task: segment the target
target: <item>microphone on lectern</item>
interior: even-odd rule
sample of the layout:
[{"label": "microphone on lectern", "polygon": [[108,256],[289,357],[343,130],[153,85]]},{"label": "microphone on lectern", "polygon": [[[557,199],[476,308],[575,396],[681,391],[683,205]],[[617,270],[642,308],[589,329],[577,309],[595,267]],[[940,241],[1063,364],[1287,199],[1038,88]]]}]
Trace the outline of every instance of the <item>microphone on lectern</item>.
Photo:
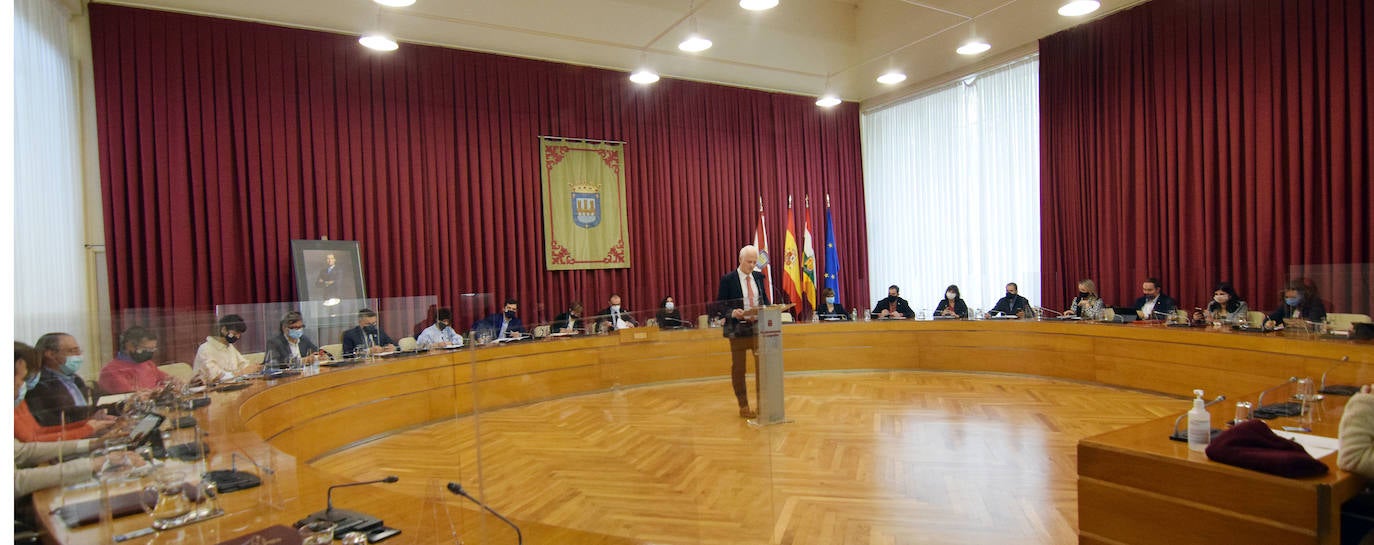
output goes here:
[{"label": "microphone on lectern", "polygon": [[452,493],[464,497],[478,505],[514,529],[517,535],[517,545],[523,545],[523,536],[519,527],[505,517],[498,513],[482,502],[467,493],[463,488],[461,484],[454,482],[449,482],[446,486],[447,490]]}]

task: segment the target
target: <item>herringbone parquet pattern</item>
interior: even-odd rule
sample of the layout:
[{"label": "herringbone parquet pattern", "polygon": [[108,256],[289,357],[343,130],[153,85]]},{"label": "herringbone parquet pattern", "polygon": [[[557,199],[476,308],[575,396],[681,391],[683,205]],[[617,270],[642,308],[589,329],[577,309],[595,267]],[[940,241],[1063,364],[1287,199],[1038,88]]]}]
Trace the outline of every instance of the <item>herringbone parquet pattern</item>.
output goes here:
[{"label": "herringbone parquet pattern", "polygon": [[914,372],[800,374],[787,378],[787,413],[794,423],[756,431],[737,417],[727,380],[681,383],[567,398],[459,419],[401,433],[316,461],[318,469],[361,479],[394,472],[403,479],[396,485],[418,497],[432,496],[432,487],[458,479],[507,516],[657,543],[764,544],[1066,544],[1076,542],[1076,443],[1080,438],[1187,409],[1187,402],[1134,392],[1020,376]]}]

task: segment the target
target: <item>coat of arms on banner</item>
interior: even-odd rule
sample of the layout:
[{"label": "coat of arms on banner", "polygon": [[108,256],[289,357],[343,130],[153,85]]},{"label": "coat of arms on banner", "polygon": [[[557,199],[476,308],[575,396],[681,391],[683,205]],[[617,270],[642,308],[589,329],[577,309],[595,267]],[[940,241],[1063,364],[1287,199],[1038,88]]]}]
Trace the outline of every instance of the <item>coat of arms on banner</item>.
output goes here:
[{"label": "coat of arms on banner", "polygon": [[622,143],[542,137],[540,148],[543,200],[546,265],[551,270],[629,268],[631,263],[629,245]]},{"label": "coat of arms on banner", "polygon": [[601,218],[600,186],[585,183],[575,184],[570,187],[571,193],[572,217],[574,225],[584,228],[593,228],[600,224]]}]

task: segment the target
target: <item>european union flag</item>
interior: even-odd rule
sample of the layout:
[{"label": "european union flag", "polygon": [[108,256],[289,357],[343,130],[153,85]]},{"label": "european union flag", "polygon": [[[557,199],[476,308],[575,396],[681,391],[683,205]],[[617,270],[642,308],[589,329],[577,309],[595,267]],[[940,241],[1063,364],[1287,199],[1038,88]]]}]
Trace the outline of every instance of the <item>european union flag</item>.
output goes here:
[{"label": "european union flag", "polygon": [[835,229],[828,196],[827,196],[826,219],[825,269],[824,274],[824,287],[833,290],[837,301],[845,301],[840,297],[839,280],[839,259],[836,244]]}]

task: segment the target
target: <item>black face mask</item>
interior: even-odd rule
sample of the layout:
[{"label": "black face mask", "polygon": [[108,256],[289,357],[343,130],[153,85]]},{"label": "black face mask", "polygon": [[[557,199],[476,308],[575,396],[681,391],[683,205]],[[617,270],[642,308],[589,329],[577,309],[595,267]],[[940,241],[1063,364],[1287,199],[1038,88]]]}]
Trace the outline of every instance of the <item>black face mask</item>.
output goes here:
[{"label": "black face mask", "polygon": [[450,325],[449,323],[442,322],[438,322],[437,324],[436,322],[437,327],[442,331],[447,329],[451,326]]},{"label": "black face mask", "polygon": [[1017,295],[1018,294],[1016,294],[1012,292],[1006,292],[1006,297],[1015,299]]},{"label": "black face mask", "polygon": [[508,319],[514,319],[516,316],[516,311],[510,310],[504,312],[504,316]]},{"label": "black face mask", "polygon": [[132,359],[135,363],[141,363],[150,360],[154,355],[156,351],[136,351],[129,354]]},{"label": "black face mask", "polygon": [[375,325],[368,325],[363,327],[364,332],[368,334],[375,335],[377,334],[378,330],[377,326]]},{"label": "black face mask", "polygon": [[1082,298],[1088,298],[1090,295],[1090,293],[1086,291],[1080,291],[1079,293],[1079,297]]},{"label": "black face mask", "polygon": [[224,340],[230,345],[234,344],[240,340],[242,337],[235,335],[234,336],[226,335]]}]

